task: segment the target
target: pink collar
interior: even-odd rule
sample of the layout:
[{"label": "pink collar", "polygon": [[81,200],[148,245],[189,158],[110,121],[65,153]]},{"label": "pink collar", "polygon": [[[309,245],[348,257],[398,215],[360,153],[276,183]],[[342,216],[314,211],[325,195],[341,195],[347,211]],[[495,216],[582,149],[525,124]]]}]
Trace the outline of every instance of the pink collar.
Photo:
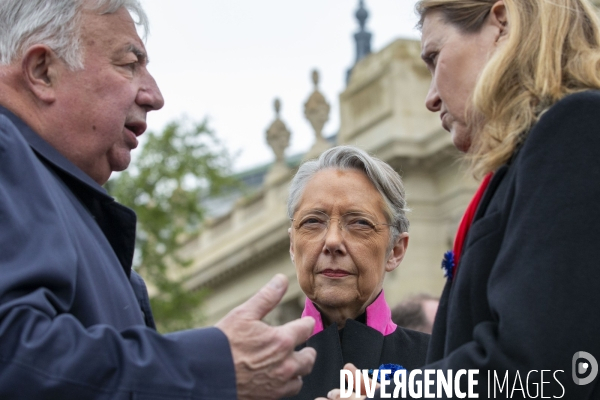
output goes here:
[{"label": "pink collar", "polygon": [[[383,335],[386,336],[396,331],[397,325],[391,321],[391,311],[385,299],[383,290],[373,303],[366,308],[366,325],[378,331]],[[309,316],[313,317],[316,322],[312,336],[324,330],[321,314],[312,301],[306,298],[305,303],[305,307],[302,314],[302,317]]]}]

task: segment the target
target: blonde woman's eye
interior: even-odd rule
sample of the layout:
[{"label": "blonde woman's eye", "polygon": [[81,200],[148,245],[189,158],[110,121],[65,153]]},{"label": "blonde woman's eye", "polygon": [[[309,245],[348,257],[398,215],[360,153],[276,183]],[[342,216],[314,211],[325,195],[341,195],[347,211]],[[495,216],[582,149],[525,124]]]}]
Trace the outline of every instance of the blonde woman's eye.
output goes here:
[{"label": "blonde woman's eye", "polygon": [[427,55],[425,58],[426,63],[434,67],[439,53],[435,52],[432,52],[428,54]]}]

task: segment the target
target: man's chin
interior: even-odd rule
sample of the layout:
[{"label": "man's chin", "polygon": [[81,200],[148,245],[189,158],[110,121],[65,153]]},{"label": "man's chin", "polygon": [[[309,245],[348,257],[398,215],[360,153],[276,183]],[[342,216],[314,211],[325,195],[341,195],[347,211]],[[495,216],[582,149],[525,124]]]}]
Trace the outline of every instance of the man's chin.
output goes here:
[{"label": "man's chin", "polygon": [[123,171],[129,167],[131,160],[130,150],[121,149],[117,155],[113,157],[109,157],[109,162],[111,172],[119,172]]}]

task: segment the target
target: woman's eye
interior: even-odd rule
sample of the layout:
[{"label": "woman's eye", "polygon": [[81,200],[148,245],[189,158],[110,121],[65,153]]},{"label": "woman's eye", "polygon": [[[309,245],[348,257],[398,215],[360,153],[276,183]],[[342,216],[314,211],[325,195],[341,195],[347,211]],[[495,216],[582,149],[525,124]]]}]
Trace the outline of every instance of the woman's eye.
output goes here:
[{"label": "woman's eye", "polygon": [[437,57],[439,53],[435,52],[431,52],[427,54],[424,59],[426,64],[430,67],[435,67],[436,61],[437,61]]},{"label": "woman's eye", "polygon": [[323,222],[323,221],[318,218],[314,217],[310,217],[301,221],[300,226],[308,226],[306,227],[313,226],[324,223]]},{"label": "woman's eye", "polygon": [[371,228],[374,226],[373,225],[369,220],[361,218],[357,218],[349,221],[348,225],[352,227],[364,229],[365,228]]}]

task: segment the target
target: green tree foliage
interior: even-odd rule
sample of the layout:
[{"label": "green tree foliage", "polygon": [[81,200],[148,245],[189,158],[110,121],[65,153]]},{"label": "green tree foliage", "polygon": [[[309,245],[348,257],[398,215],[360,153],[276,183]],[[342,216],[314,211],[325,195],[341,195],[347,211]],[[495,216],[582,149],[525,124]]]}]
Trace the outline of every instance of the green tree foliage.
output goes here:
[{"label": "green tree foliage", "polygon": [[146,141],[139,155],[132,163],[129,169],[107,183],[107,190],[121,203],[133,209],[138,218],[134,267],[144,278],[154,293],[150,300],[159,331],[164,332],[190,328],[202,322],[199,307],[205,295],[204,291],[189,291],[184,288],[182,278],[174,278],[192,261],[181,256],[180,250],[186,241],[198,234],[205,215],[200,199],[205,196],[216,194],[224,188],[234,185],[230,172],[231,158],[205,122],[191,124],[172,122],[160,134],[146,133]]}]

